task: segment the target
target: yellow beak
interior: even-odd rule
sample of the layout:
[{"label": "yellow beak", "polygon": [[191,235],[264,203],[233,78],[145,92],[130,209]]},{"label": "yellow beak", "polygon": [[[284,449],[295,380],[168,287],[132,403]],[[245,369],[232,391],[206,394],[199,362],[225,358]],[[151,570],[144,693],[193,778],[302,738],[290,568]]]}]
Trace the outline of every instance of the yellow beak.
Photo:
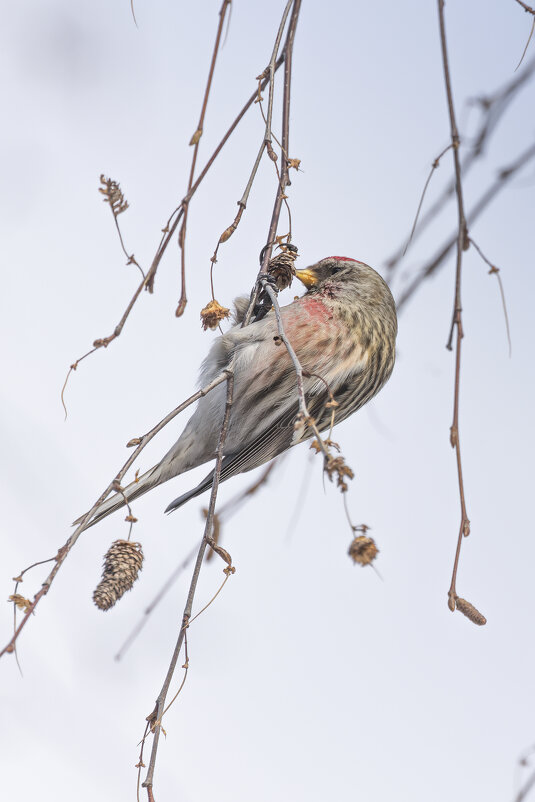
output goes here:
[{"label": "yellow beak", "polygon": [[313,270],[308,268],[301,270],[295,270],[295,275],[305,286],[308,289],[318,284],[318,279]]}]

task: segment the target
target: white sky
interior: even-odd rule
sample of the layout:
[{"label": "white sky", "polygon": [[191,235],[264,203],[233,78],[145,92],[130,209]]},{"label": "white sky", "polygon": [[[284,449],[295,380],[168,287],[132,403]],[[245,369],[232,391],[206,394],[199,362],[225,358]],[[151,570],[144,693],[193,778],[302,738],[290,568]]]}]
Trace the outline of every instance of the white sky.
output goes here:
[{"label": "white sky", "polygon": [[[444,347],[450,322],[454,273],[452,259],[400,316],[399,357],[393,378],[374,403],[335,430],[355,477],[347,498],[354,521],[370,524],[380,549],[377,574],[352,565],[346,553],[350,538],[340,496],[330,484],[323,493],[320,459],[309,460],[306,446],[294,451],[261,494],[224,527],[224,541],[238,569],[216,602],[189,632],[190,673],[184,691],[167,716],[155,781],[156,799],[189,802],[294,799],[381,802],[495,802],[512,799],[517,755],[535,740],[534,702],[533,475],[533,163],[500,195],[470,233],[502,271],[514,343],[510,360],[497,284],[472,248],[465,256],[461,432],[471,538],[464,542],[458,587],[489,619],[482,630],[447,609],[446,598],[459,520],[455,456],[449,445],[454,359]],[[183,319],[173,317],[179,290],[177,249],[173,245],[159,270],[154,296],[144,295],[119,340],[81,365],[66,390],[70,417],[65,424],[59,396],[68,365],[114,327],[139,278],[135,268],[125,266],[109,212],[96,189],[101,172],[119,180],[131,207],[121,220],[128,249],[147,266],[167,217],[184,193],[191,155],[187,143],[196,127],[220,3],[136,3],[137,30],[127,3],[33,2],[6,8],[0,33],[3,189],[0,219],[4,278],[0,312],[4,379],[0,391],[2,430],[3,595],[12,593],[11,577],[33,561],[52,556],[68,536],[70,522],[90,505],[124,461],[127,440],[144,432],[194,389],[198,365],[215,335],[200,329],[198,311],[209,300],[208,263],[219,234],[232,221],[264,129],[254,107],[192,203],[188,229],[189,306]],[[82,537],[19,642],[22,680],[12,658],[1,661],[3,790],[6,800],[135,799],[137,744],[167,668],[183,609],[187,577],[180,579],[121,663],[112,658],[153,595],[202,534],[201,499],[168,517],[164,506],[200,478],[203,469],[155,490],[136,505],[136,538],[142,541],[147,562],[136,588],[105,616],[90,601],[106,548],[128,530],[118,514]],[[296,40],[290,155],[303,161],[289,191],[301,267],[332,253],[363,259],[384,272],[384,261],[407,235],[430,164],[449,139],[434,3],[335,3],[304,2]],[[459,119],[474,130],[463,101],[509,81],[525,44],[531,21],[516,4],[479,2],[446,6],[452,74]],[[220,55],[199,158],[202,165],[267,63],[283,3],[236,3],[226,43]],[[238,233],[220,249],[215,294],[225,304],[252,286],[276,191],[272,164],[264,163]],[[533,137],[534,82],[519,95],[464,189],[468,208],[492,179]],[[417,270],[453,230],[457,214],[453,204],[404,258],[406,273]],[[145,470],[167,450],[186,421],[185,415],[143,453],[140,468]],[[196,610],[210,598],[224,575],[215,561],[203,570]],[[288,533],[304,471],[310,471],[305,507]],[[429,201],[452,172],[448,153],[434,178]],[[222,486],[221,502],[252,481],[248,474]],[[33,596],[46,573],[36,569],[19,590]],[[12,622],[11,607],[3,603],[0,625],[6,641]]]}]

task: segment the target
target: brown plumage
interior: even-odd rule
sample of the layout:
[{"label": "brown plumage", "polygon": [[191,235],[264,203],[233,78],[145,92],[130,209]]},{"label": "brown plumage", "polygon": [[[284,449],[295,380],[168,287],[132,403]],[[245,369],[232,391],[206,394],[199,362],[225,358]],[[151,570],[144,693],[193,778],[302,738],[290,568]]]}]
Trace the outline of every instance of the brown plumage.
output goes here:
[{"label": "brown plumage", "polygon": [[[344,257],[329,257],[295,274],[307,287],[307,293],[281,309],[284,330],[305,372],[304,386],[308,408],[321,431],[330,426],[329,389],[337,402],[335,422],[339,423],[361,407],[376,394],[390,377],[394,365],[397,324],[394,300],[384,280],[369,265]],[[294,425],[299,411],[294,366],[285,347],[276,345],[277,327],[273,312],[243,328],[239,325],[246,305],[241,298],[236,304],[237,324],[214,342],[201,370],[200,385],[206,385],[233,361],[234,379],[234,399],[224,450],[221,480],[255,468],[312,435],[310,429],[301,427],[296,432]],[[130,501],[165,481],[212,459],[215,453],[224,414],[226,389],[223,383],[201,400],[178,441],[157,465],[125,489],[124,494]],[[212,471],[199,485],[170,504],[165,511],[171,511],[211,487],[213,476]],[[93,517],[91,525],[125,504],[122,493],[105,501]]]}]

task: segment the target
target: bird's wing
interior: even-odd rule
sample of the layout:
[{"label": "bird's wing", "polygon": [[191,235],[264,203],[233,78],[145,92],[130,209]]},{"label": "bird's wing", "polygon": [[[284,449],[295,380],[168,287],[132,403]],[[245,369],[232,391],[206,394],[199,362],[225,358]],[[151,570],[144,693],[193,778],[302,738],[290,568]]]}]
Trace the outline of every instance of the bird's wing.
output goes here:
[{"label": "bird's wing", "polygon": [[[247,444],[239,451],[233,454],[227,454],[222,461],[220,480],[222,482],[240,473],[249,471],[264,464],[294,445],[311,436],[312,432],[306,424],[296,429],[294,424],[299,411],[299,403],[295,398],[290,407],[275,421],[271,425],[259,432],[258,436]],[[177,509],[189,500],[208,490],[212,485],[214,474],[213,469],[196,487],[176,499],[168,505],[165,512],[170,512]],[[330,422],[330,412],[324,408],[330,398],[326,392],[321,395],[315,395],[307,404],[309,412],[316,420],[324,422],[323,428]]]},{"label": "bird's wing", "polygon": [[[298,435],[292,430],[298,410],[295,368],[287,350],[280,340],[274,313],[269,313],[266,317],[243,328],[236,326],[215,341],[203,366],[201,384],[207,383],[223,370],[232,366],[234,377],[233,404],[224,452],[243,466],[240,470],[249,470],[267,461],[311,434]],[[310,412],[323,430],[330,423],[330,410],[324,410],[331,390],[336,397],[341,382],[352,381],[363,366],[352,350],[340,355],[340,326],[325,310],[307,306],[301,299],[281,309],[286,334],[295,351],[304,370],[303,386]],[[225,409],[226,385],[222,383],[199,401],[197,408],[181,436],[162,461],[162,481],[212,459],[216,450]],[[340,421],[347,413],[336,416]]]}]

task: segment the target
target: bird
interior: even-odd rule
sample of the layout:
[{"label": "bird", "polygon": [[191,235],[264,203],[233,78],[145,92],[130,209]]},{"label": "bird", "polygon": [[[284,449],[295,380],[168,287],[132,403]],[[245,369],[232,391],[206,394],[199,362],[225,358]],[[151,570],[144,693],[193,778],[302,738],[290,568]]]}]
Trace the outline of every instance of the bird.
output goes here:
[{"label": "bird", "polygon": [[[332,397],[335,401],[335,425],[346,419],[376,395],[390,377],[394,366],[397,320],[395,303],[387,284],[375,270],[363,262],[348,257],[330,256],[294,273],[306,288],[305,294],[279,309],[284,331],[303,369],[303,385],[308,411],[321,433],[332,424]],[[313,430],[300,414],[295,367],[286,348],[282,346],[274,309],[248,325],[242,326],[250,299],[244,296],[235,300],[234,326],[215,340],[201,368],[200,387],[206,386],[226,369],[232,368],[234,376],[233,402],[223,452],[220,481],[259,467],[290,448],[313,437]],[[92,526],[111,513],[157,486],[215,458],[226,406],[226,381],[201,398],[179,438],[158,464],[99,506],[86,526]],[[172,512],[213,486],[213,469],[199,484],[170,503],[164,512]]]}]

